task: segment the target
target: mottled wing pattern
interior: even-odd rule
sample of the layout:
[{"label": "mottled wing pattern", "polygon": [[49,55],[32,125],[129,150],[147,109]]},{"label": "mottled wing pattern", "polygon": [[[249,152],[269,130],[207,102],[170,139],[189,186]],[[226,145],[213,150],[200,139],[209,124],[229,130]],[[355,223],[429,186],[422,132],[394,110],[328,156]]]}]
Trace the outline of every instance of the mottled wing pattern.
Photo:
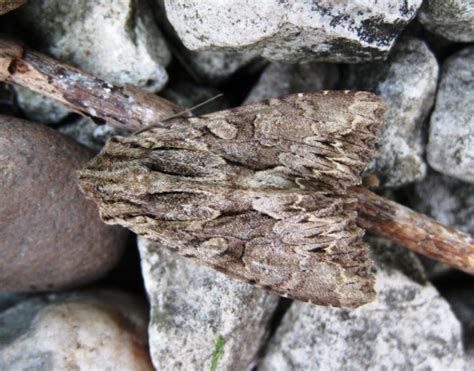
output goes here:
[{"label": "mottled wing pattern", "polygon": [[123,225],[161,245],[232,276],[284,296],[323,305],[355,307],[374,299],[373,281],[366,247],[362,240],[363,231],[356,226],[355,200],[345,196],[345,188],[360,183],[360,174],[372,156],[377,128],[383,113],[383,105],[376,96],[363,92],[322,92],[289,96],[194,118],[179,118],[134,136],[111,138],[103,150],[80,175],[81,188],[99,204],[102,217],[107,223]]}]

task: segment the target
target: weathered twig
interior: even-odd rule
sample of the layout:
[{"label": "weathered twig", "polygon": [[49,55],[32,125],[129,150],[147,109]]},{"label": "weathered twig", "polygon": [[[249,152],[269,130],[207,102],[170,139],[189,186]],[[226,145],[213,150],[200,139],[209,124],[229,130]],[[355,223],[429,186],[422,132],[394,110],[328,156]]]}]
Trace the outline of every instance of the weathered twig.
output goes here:
[{"label": "weathered twig", "polygon": [[[19,45],[0,38],[0,80],[27,87],[57,100],[74,110],[104,120],[112,125],[134,131],[142,129],[179,112],[182,108],[152,94],[140,92],[135,89],[118,87],[83,73],[79,70],[38,53],[25,50]],[[387,238],[419,253],[440,261],[470,274],[474,274],[474,243],[472,237],[453,228],[441,225],[434,220],[391,201],[385,199],[363,188],[358,187],[350,189],[350,195],[359,200],[358,209],[359,213],[357,223],[362,227],[376,234]]]},{"label": "weathered twig", "polygon": [[473,237],[454,228],[445,226],[426,216],[360,187],[351,190],[351,195],[359,199],[357,224],[375,234],[391,240],[416,252],[442,262],[470,274],[474,274],[474,242]]},{"label": "weathered twig", "polygon": [[7,13],[17,8],[26,3],[27,0],[0,0],[0,15],[2,15]]},{"label": "weathered twig", "polygon": [[70,109],[97,119],[104,120],[110,125],[131,131],[139,130],[158,122],[181,111],[180,107],[154,94],[142,91],[131,86],[123,87],[112,84],[84,73],[78,69],[62,63],[35,51],[31,51],[14,42],[0,38],[0,79],[8,83],[19,85],[59,101]]}]

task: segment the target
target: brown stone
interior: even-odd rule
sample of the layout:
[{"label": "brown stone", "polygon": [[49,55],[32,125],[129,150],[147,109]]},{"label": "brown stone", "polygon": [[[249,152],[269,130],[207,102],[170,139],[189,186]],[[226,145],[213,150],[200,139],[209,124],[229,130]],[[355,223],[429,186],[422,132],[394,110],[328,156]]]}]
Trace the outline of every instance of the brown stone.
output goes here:
[{"label": "brown stone", "polygon": [[100,220],[97,208],[93,202],[86,200],[76,184],[76,172],[91,158],[93,154],[69,138],[45,126],[6,116],[0,116],[0,236],[0,291],[35,291],[59,289],[80,285],[94,280],[105,274],[118,260],[128,239],[126,230],[117,227],[107,226]]}]

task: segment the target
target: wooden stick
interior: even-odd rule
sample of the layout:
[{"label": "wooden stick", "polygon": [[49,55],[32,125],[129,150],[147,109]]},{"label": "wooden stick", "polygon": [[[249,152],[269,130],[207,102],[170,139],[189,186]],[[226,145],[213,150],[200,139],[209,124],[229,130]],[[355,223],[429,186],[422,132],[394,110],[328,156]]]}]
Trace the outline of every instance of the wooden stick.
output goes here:
[{"label": "wooden stick", "polygon": [[[42,54],[26,50],[17,44],[0,38],[0,80],[29,88],[61,102],[73,110],[101,119],[112,125],[132,131],[141,130],[181,111],[180,107],[158,96],[135,89],[116,86],[86,74],[77,69],[56,61]],[[471,236],[455,229],[440,224],[426,216],[375,194],[362,187],[355,187],[350,190],[351,195],[359,200],[358,211],[358,224],[373,233],[391,240],[419,253],[440,261],[470,274],[474,274],[474,242]]]},{"label": "wooden stick", "polygon": [[445,226],[426,216],[360,187],[356,187],[351,190],[351,195],[359,200],[358,205],[358,225],[377,235],[384,237],[416,252],[449,265],[470,274],[474,275],[474,237],[453,228]]},{"label": "wooden stick", "polygon": [[19,85],[27,88],[59,101],[72,110],[97,119],[103,120],[113,126],[132,131],[141,130],[181,111],[180,107],[154,94],[146,92],[130,86],[124,87],[114,85],[84,73],[78,69],[57,61],[42,54],[25,49],[20,45],[11,41],[0,38],[0,79],[8,83]]}]

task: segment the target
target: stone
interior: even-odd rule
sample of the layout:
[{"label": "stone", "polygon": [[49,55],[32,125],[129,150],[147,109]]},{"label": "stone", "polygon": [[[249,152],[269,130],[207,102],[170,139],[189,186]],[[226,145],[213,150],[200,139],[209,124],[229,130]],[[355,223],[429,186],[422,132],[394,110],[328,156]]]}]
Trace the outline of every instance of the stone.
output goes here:
[{"label": "stone", "polygon": [[57,124],[67,117],[71,112],[70,110],[60,103],[43,95],[19,86],[15,86],[14,89],[16,93],[16,100],[18,105],[21,109],[26,117],[30,120],[46,124]]},{"label": "stone", "polygon": [[265,68],[259,79],[247,97],[244,103],[252,103],[261,101],[266,99],[303,92],[311,92],[334,89],[339,81],[340,74],[337,66],[333,64],[315,63],[293,64],[293,65],[274,62]]},{"label": "stone", "polygon": [[372,370],[441,369],[460,370],[464,367],[461,328],[459,322],[452,312],[448,303],[442,298],[434,287],[425,280],[421,265],[413,253],[382,240],[371,240],[371,246],[376,268],[376,276],[377,300],[354,310],[321,307],[295,302],[285,314],[282,321],[268,347],[259,369],[263,371],[304,370],[350,370],[357,369]]},{"label": "stone", "polygon": [[61,60],[72,64],[104,80],[122,85],[129,84],[151,91],[159,91],[166,83],[168,78],[165,67],[170,61],[171,55],[163,37],[154,20],[146,1],[119,0],[112,2],[105,0],[77,0],[72,3],[61,0],[32,0],[20,9],[18,21],[41,42],[38,46],[51,55]]},{"label": "stone", "polygon": [[58,127],[56,130],[75,139],[79,143],[87,147],[97,153],[102,149],[108,138],[115,135],[127,135],[126,131],[119,128],[113,127],[107,124],[97,125],[91,120],[89,118],[80,116],[76,119]]},{"label": "stone", "polygon": [[452,41],[461,42],[474,42],[474,3],[470,0],[427,0],[424,3],[418,15],[419,22],[430,31]]},{"label": "stone", "polygon": [[421,182],[416,184],[414,188],[414,192],[410,204],[412,208],[433,218],[441,223],[458,229],[467,233],[474,234],[474,185],[460,181],[454,178],[437,173],[433,171]]},{"label": "stone", "polygon": [[0,115],[15,115],[19,114],[18,110],[19,111],[15,101],[15,97],[12,86],[0,82]]},{"label": "stone", "polygon": [[207,83],[215,85],[229,79],[234,73],[255,61],[257,58],[257,54],[253,52],[248,52],[240,53],[236,52],[214,51],[193,51],[183,48],[182,51],[184,59],[194,73]]},{"label": "stone", "polygon": [[147,317],[146,306],[144,302],[128,294],[112,290],[103,290],[90,292],[40,296],[22,301],[0,313],[0,370],[49,370],[53,371],[66,370],[153,370],[147,349]]},{"label": "stone", "polygon": [[[466,183],[451,177],[440,174],[434,171],[430,171],[424,180],[415,184],[413,192],[409,196],[410,207],[433,218],[439,222],[448,226],[454,227],[467,233],[474,234],[474,220],[473,216],[474,208],[474,185]],[[447,265],[426,257],[420,256],[421,260],[430,278],[436,279],[452,269]]]},{"label": "stone", "polygon": [[369,90],[382,97],[387,106],[385,117],[385,124],[380,133],[381,138],[374,159],[366,173],[376,173],[381,187],[399,187],[423,179],[426,174],[426,165],[423,157],[424,149],[422,127],[430,112],[434,103],[438,73],[438,65],[435,57],[423,41],[413,38],[405,38],[399,42],[386,62],[374,64],[355,65],[348,68],[345,87],[354,90]]},{"label": "stone", "polygon": [[151,243],[140,237],[138,243],[141,257],[144,280],[151,307],[149,332],[150,352],[155,368],[159,370],[211,370],[211,364],[216,363],[216,370],[249,370],[260,347],[266,339],[267,325],[278,301],[278,297],[244,283],[233,280],[224,275],[209,268],[199,265]]},{"label": "stone", "polygon": [[[26,297],[26,294],[20,294],[5,292],[0,292],[0,313],[10,307],[14,305],[18,302],[22,300]],[[1,328],[1,324],[0,322],[0,326]]]},{"label": "stone", "polygon": [[228,79],[239,69],[252,62],[256,57],[256,53],[236,53],[224,51],[191,51],[184,46],[167,17],[165,7],[164,0],[153,0],[150,3],[162,29],[166,32],[167,38],[172,43],[175,48],[174,53],[181,63],[192,76],[195,81],[202,82],[212,85],[216,85]]},{"label": "stone", "polygon": [[415,15],[422,2],[421,0],[391,0],[374,4],[368,1],[328,0],[313,2],[302,0],[268,0],[261,2],[246,0],[219,1],[211,0],[165,0],[167,17],[185,46],[192,50],[222,50],[242,53],[246,52],[255,53],[271,60],[290,62],[313,61],[344,62],[357,62],[385,59],[397,36]]},{"label": "stone", "polygon": [[474,104],[474,47],[468,47],[456,53],[445,61],[442,67],[440,80],[435,107],[430,119],[430,126],[427,150],[427,160],[434,169],[440,172],[474,184]]},{"label": "stone", "polygon": [[466,367],[465,371],[471,370],[474,363],[474,294],[472,289],[474,282],[474,278],[465,276],[458,280],[452,280],[443,294],[449,302],[453,311],[461,323],[463,331],[463,341],[466,354]]},{"label": "stone", "polygon": [[92,153],[69,138],[44,125],[4,116],[0,116],[0,206],[0,229],[2,233],[0,244],[0,291],[14,291],[25,292],[30,291],[55,290],[80,285],[98,279],[113,267],[119,259],[128,241],[128,232],[120,227],[107,226],[100,220],[96,205],[91,201],[87,201],[77,186],[75,173],[92,158]]}]

